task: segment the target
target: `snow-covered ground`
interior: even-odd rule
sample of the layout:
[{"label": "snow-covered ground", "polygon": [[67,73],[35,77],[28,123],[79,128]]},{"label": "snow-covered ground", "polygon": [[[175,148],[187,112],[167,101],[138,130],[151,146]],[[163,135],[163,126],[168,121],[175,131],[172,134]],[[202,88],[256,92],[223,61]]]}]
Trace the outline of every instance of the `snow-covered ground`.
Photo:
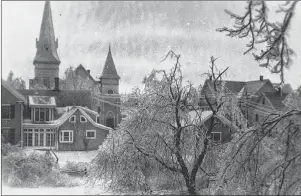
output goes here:
[{"label": "snow-covered ground", "polygon": [[109,192],[99,187],[92,187],[94,188],[82,186],[74,187],[65,187],[53,188],[49,187],[31,188],[19,188],[9,187],[3,184],[2,188],[1,195],[97,195],[115,195],[111,192]]},{"label": "snow-covered ground", "polygon": [[[68,161],[82,162],[86,163],[90,162],[97,156],[98,152],[98,150],[94,150],[92,151],[55,151],[55,154],[58,156],[60,165],[63,165]],[[26,151],[24,152],[29,153],[34,152],[45,153],[45,151],[41,151],[28,148],[24,150]]]},{"label": "snow-covered ground", "polygon": [[59,164],[62,165],[66,163],[68,161],[83,162],[88,163],[92,161],[97,155],[98,154],[98,150],[93,150],[95,151],[87,151],[89,152],[81,151],[65,151],[55,152],[59,159]]}]

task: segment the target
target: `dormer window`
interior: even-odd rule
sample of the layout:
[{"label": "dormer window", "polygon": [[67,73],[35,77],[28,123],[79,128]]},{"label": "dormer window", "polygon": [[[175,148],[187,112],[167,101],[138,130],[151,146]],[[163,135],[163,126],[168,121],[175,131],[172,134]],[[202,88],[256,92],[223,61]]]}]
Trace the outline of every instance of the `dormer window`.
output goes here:
[{"label": "dormer window", "polygon": [[82,123],[86,123],[87,121],[87,119],[83,116],[81,114],[80,119],[81,124]]},{"label": "dormer window", "polygon": [[69,118],[69,122],[74,122],[72,123],[76,122],[76,116],[74,115]]},{"label": "dormer window", "polygon": [[35,121],[36,122],[40,122],[49,121],[53,120],[54,114],[53,108],[56,106],[55,99],[54,97],[44,96],[29,96],[29,107],[31,107],[31,119]]}]

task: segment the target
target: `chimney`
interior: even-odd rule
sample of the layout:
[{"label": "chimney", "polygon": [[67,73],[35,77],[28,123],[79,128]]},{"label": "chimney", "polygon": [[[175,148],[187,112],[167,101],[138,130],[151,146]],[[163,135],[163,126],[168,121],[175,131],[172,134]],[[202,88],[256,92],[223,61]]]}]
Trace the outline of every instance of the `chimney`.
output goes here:
[{"label": "chimney", "polygon": [[54,90],[57,90],[58,92],[59,88],[59,77],[55,77],[55,86]]},{"label": "chimney", "polygon": [[90,70],[88,70],[87,71],[90,75]]},{"label": "chimney", "polygon": [[260,76],[260,81],[263,81],[263,76]]}]

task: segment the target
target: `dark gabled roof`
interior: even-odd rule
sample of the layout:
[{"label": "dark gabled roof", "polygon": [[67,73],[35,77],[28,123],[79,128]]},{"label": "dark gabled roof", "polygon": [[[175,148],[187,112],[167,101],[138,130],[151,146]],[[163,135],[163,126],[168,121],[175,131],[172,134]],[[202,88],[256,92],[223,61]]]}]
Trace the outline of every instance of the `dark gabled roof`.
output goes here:
[{"label": "dark gabled roof", "polygon": [[31,95],[36,96],[51,96],[55,97],[56,101],[56,105],[57,107],[74,106],[81,106],[91,108],[92,98],[91,91],[89,90],[58,90],[60,91],[52,90],[18,90],[19,92],[20,93],[27,97]]},{"label": "dark gabled roof", "polygon": [[[237,93],[242,89],[245,84],[245,82],[237,81],[230,81],[224,80],[222,81],[217,81],[216,84],[217,88],[220,88],[222,82],[225,82],[225,86],[233,93]],[[213,88],[214,88],[214,81],[208,80],[207,79],[208,84]]]},{"label": "dark gabled roof", "polygon": [[24,102],[25,103],[27,103],[27,100],[25,96],[24,96],[20,93],[13,87],[8,83],[6,81],[2,79],[2,81],[1,85],[14,95],[17,99]]},{"label": "dark gabled roof", "polygon": [[57,40],[55,40],[55,37],[53,25],[50,3],[51,2],[47,1],[45,3],[42,21],[41,24],[39,39],[36,44],[37,48],[36,56],[35,56],[33,64],[39,63],[54,64],[60,64],[60,60],[57,51]]},{"label": "dark gabled roof", "polygon": [[115,66],[114,61],[112,57],[111,50],[110,46],[109,45],[109,50],[106,61],[100,78],[103,79],[101,78],[112,79],[120,79],[120,77],[117,73]]},{"label": "dark gabled roof", "polygon": [[74,72],[77,74],[79,69],[82,69],[89,78],[90,79],[95,83],[96,83],[95,79],[92,77],[90,73],[86,70],[82,64],[81,64],[75,68]]},{"label": "dark gabled roof", "polygon": [[263,92],[264,96],[268,99],[274,108],[279,111],[283,109],[285,106],[283,102],[288,94],[282,94],[281,96],[280,92]]},{"label": "dark gabled roof", "polygon": [[[224,81],[217,81],[216,84],[217,89],[220,89],[221,87],[221,83],[224,82],[225,82],[225,87],[227,87],[231,92],[232,93],[239,93],[244,86],[245,84],[245,82],[237,81],[226,81],[222,80]],[[207,89],[203,89],[206,91],[210,91],[211,92],[206,92],[210,103],[212,104],[210,105],[216,105],[217,103],[215,98],[210,89],[209,87],[208,89],[205,85],[208,84],[211,88],[211,89],[214,89],[214,81],[210,80],[207,79],[204,86]],[[199,101],[199,105],[202,106],[208,106],[208,104],[204,96],[206,96],[205,95],[202,88],[202,96]]]},{"label": "dark gabled roof", "polygon": [[[246,86],[245,84],[247,92],[251,94],[256,94],[267,82],[271,82],[270,81],[269,79],[264,79],[266,80],[262,80],[250,81],[246,82]],[[274,86],[271,83],[272,87]]]}]

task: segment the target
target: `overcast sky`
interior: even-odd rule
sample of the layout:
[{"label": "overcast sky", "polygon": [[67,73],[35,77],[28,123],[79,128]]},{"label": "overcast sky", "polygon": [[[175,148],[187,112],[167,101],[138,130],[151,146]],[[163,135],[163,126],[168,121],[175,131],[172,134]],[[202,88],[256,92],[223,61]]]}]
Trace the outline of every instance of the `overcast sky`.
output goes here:
[{"label": "overcast sky", "polygon": [[[172,66],[171,62],[160,63],[160,61],[170,48],[181,55],[181,61],[183,65],[183,75],[192,82],[197,86],[205,81],[200,75],[208,70],[210,56],[218,57],[217,64],[220,69],[230,66],[226,79],[233,80],[256,80],[261,75],[272,80],[272,82],[279,82],[279,75],[271,74],[264,68],[259,68],[251,54],[243,55],[247,41],[226,37],[224,33],[216,32],[216,29],[233,23],[223,9],[228,9],[234,12],[242,13],[246,2],[203,2],[122,2],[86,2],[76,1],[72,2],[60,1],[51,2],[55,35],[59,40],[59,47],[58,52],[61,60],[60,71],[60,77],[63,77],[65,69],[70,65],[75,67],[82,63],[91,73],[92,77],[99,77],[103,68],[109,45],[111,43],[113,56],[118,73],[121,77],[120,86],[120,92],[129,92],[132,87],[141,83],[144,75],[149,74],[152,69],[168,69]],[[39,34],[42,17],[44,2],[38,1],[19,2],[15,1],[3,1],[2,6],[2,76],[5,80],[11,69],[17,77],[22,77],[28,85],[28,79],[34,77],[34,67],[32,63],[36,52],[35,41]],[[285,72],[285,80],[295,88],[301,84],[301,3],[298,2],[290,31],[289,43],[296,54],[292,67]],[[277,2],[268,2],[272,11],[279,3]],[[273,19],[274,15],[269,18]]]}]

